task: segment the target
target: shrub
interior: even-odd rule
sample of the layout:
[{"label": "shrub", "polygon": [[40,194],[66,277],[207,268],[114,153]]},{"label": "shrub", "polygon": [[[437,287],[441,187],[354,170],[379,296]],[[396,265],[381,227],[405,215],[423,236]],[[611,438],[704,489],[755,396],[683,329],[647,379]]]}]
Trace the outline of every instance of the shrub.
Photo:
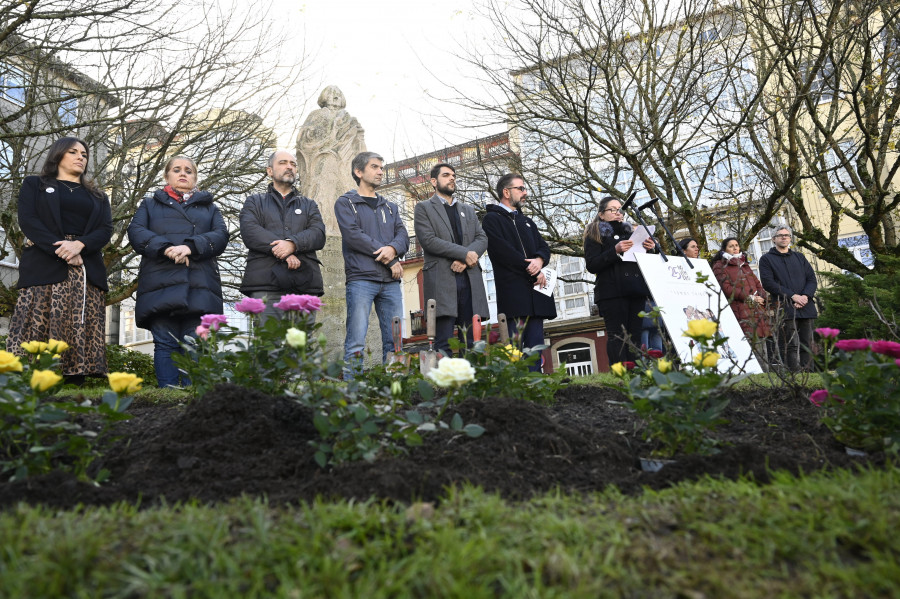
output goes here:
[{"label": "shrub", "polygon": [[628,398],[633,409],[646,423],[644,439],[659,443],[653,454],[660,457],[670,457],[678,453],[693,454],[715,453],[717,443],[709,434],[726,421],[721,416],[729,402],[724,392],[741,377],[732,376],[729,372],[721,373],[717,367],[720,357],[718,351],[728,340],[718,332],[717,324],[708,320],[691,320],[684,335],[692,339],[692,360],[679,366],[664,357],[661,352],[648,353],[638,362],[615,363],[611,367],[612,372],[624,381],[624,387],[607,385],[622,390]]},{"label": "shrub", "polygon": [[878,257],[893,269],[888,273],[872,273],[861,279],[857,275],[829,272],[821,272],[821,276],[829,283],[818,292],[824,306],[817,322],[819,326],[838,329],[848,338],[886,339],[895,336],[892,327],[879,318],[873,318],[873,304],[878,307],[877,311],[885,316],[887,321],[892,323],[900,312],[900,278],[895,273],[900,270],[900,258],[885,256]]},{"label": "shrub", "polygon": [[120,345],[107,344],[106,349],[108,368],[109,372],[127,372],[132,373],[143,379],[145,387],[156,386],[156,380],[154,367],[153,356],[145,353],[127,348]]},{"label": "shrub", "polygon": [[817,332],[824,347],[821,359],[823,388],[812,393],[809,400],[823,409],[822,421],[832,432],[837,440],[850,447],[868,450],[883,450],[896,455],[900,449],[900,344],[892,341],[872,341],[868,339],[838,339],[840,330],[820,327]]},{"label": "shrub", "polygon": [[[53,401],[48,395],[64,378],[58,374],[58,354],[68,350],[67,344],[50,339],[47,343],[34,341],[22,345],[30,354],[24,360],[6,351],[0,351],[0,473],[4,476],[11,473],[10,480],[18,480],[57,469],[70,471],[80,478],[87,479],[87,467],[100,454],[94,442],[99,433],[83,427],[79,421],[87,415],[95,416],[102,431],[115,421],[127,417],[123,413],[131,401],[131,395],[140,388],[140,379],[134,375],[123,373],[112,373],[109,380],[115,391],[107,392],[98,406],[94,406],[89,399],[80,404],[69,401]],[[97,476],[98,482],[106,478],[106,472],[100,472]]]}]

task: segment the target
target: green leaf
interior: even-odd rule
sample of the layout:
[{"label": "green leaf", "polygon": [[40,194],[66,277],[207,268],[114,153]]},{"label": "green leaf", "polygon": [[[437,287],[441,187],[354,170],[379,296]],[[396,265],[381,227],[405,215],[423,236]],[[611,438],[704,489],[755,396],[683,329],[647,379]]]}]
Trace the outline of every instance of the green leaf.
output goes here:
[{"label": "green leaf", "polygon": [[485,428],[477,424],[468,424],[462,429],[469,437],[473,438],[477,438],[481,436],[485,432]]},{"label": "green leaf", "polygon": [[456,413],[451,420],[450,427],[452,430],[457,431],[462,430],[463,426],[463,420],[459,413]]}]

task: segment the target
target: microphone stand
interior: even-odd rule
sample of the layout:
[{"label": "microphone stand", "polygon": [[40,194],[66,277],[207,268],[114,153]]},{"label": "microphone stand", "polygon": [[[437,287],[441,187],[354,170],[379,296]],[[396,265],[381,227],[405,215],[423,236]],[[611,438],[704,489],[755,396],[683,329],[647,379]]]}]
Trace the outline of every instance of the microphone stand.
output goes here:
[{"label": "microphone stand", "polygon": [[656,204],[660,200],[656,198],[638,208],[638,211],[642,210],[646,208],[651,208],[653,214],[666,233],[669,239],[675,248],[677,254],[684,258],[691,269],[695,269],[690,259],[685,255],[683,250],[677,242],[665,223],[662,215],[658,212]]}]

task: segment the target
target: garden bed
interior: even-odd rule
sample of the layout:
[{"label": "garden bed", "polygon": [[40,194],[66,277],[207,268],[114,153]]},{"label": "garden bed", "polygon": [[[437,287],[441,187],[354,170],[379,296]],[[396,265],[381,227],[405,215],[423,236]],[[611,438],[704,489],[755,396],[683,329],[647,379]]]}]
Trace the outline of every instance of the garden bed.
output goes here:
[{"label": "garden bed", "polygon": [[707,475],[735,479],[743,475],[765,484],[774,469],[799,474],[823,469],[886,464],[883,453],[852,458],[817,419],[818,408],[779,389],[736,390],[725,416],[730,422],[715,433],[723,444],[719,453],[711,456],[684,456],[655,473],[642,472],[638,458],[648,456],[651,449],[641,438],[639,424],[618,393],[605,388],[571,385],[559,391],[555,405],[543,406],[517,399],[468,400],[456,408],[466,423],[479,423],[487,429],[479,439],[446,432],[425,434],[423,446],[411,448],[407,454],[323,470],[315,464],[309,441],[318,438],[309,411],[284,398],[273,398],[240,387],[224,386],[188,405],[137,404],[129,410],[133,417],[113,430],[119,438],[92,467],[109,469],[110,480],[98,487],[58,473],[0,485],[0,508],[22,501],[60,508],[130,502],[146,506],[194,499],[204,502],[222,501],[245,494],[266,497],[273,504],[336,498],[438,501],[450,485],[473,484],[509,499],[524,499],[558,487],[567,492],[591,492],[614,485],[626,494],[639,494],[644,487],[658,489]]}]

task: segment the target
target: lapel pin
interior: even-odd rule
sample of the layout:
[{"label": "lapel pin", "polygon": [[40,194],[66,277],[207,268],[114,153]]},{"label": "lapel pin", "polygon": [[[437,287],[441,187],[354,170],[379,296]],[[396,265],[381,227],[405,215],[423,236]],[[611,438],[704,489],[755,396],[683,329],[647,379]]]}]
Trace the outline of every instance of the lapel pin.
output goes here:
[{"label": "lapel pin", "polygon": [[51,194],[55,192],[55,189],[51,187],[47,187],[45,191],[47,192],[45,193],[51,193]]},{"label": "lapel pin", "polygon": [[302,214],[302,210],[298,208],[293,212],[298,215]]}]

